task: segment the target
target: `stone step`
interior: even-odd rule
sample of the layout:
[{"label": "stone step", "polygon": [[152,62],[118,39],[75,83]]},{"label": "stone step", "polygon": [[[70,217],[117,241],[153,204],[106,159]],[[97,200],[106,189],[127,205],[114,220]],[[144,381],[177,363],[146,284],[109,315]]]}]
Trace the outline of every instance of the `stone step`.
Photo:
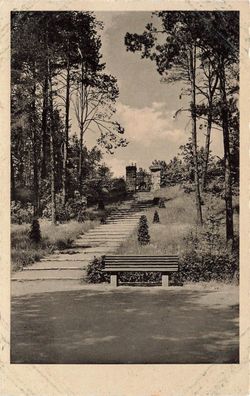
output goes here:
[{"label": "stone step", "polygon": [[120,218],[116,217],[118,218],[109,218],[107,219],[105,224],[107,224],[107,222],[111,222],[112,220],[112,222],[116,221],[120,223],[129,222],[137,222],[139,221],[139,217],[138,219],[129,219],[125,218],[127,219]]},{"label": "stone step", "polygon": [[102,230],[109,231],[107,230],[122,231],[127,231],[133,228],[137,223],[135,224],[131,224],[131,223],[127,225],[123,224],[118,224],[110,223],[102,226]]},{"label": "stone step", "polygon": [[[83,255],[82,256],[84,261],[85,259],[85,255],[87,256],[87,258],[86,260],[92,259],[88,257],[91,253],[91,256],[99,257],[103,255],[112,253],[113,249],[109,247],[101,246],[103,247],[96,247],[95,250],[87,251],[86,254]],[[68,261],[70,260],[66,260],[64,261]]]},{"label": "stone step", "polygon": [[109,218],[113,217],[128,218],[135,218],[139,216],[141,214],[137,213],[123,213],[125,214],[120,213],[114,213],[116,214],[111,214],[111,215],[107,217]]},{"label": "stone step", "polygon": [[102,242],[104,246],[104,247],[109,246],[118,246],[116,247],[120,246],[121,242],[119,242],[113,241],[115,242],[109,241],[105,241],[107,242]]},{"label": "stone step", "polygon": [[[112,236],[115,235],[123,236],[125,237],[130,234],[128,231],[118,232],[118,230],[113,230],[115,231],[110,231],[109,230],[108,235]],[[86,235],[92,235],[90,236],[94,235],[98,236],[107,235],[107,231],[103,230],[103,231],[88,232],[90,233],[84,235],[88,236]]]},{"label": "stone step", "polygon": [[97,235],[93,234],[94,235],[87,235],[83,238],[81,238],[81,241],[89,242],[99,240],[108,240],[106,239],[115,240],[125,240],[128,235],[127,236],[111,235],[104,235],[106,234],[101,235]]},{"label": "stone step", "polygon": [[[83,244],[80,240],[80,242],[75,241],[72,246],[73,248],[77,248],[80,247],[80,248],[85,246],[87,244]],[[90,248],[94,248],[98,247],[98,242],[94,241],[90,244],[92,245],[88,247]]]},{"label": "stone step", "polygon": [[118,220],[107,220],[106,224],[118,224],[122,226],[125,225],[129,225],[136,224],[138,223],[137,219],[136,221],[126,221],[122,222]]},{"label": "stone step", "polygon": [[88,262],[87,261],[86,266],[82,266],[79,262],[78,265],[70,265],[73,263],[68,262],[68,263],[67,267],[66,265],[62,266],[61,263],[51,261],[50,264],[50,266],[46,265],[42,266],[44,265],[36,266],[35,268],[31,267],[24,268],[23,271],[42,271],[46,270],[47,271],[56,270],[60,271],[73,270],[79,270],[83,271],[86,270],[87,266],[90,263]]},{"label": "stone step", "polygon": [[129,238],[120,238],[122,239],[116,238],[95,238],[97,239],[92,239],[89,241],[96,243],[111,242],[124,242]]},{"label": "stone step", "polygon": [[136,216],[140,213],[136,212],[136,207],[135,209],[126,211],[119,211],[110,213],[109,217],[110,216]]},{"label": "stone step", "polygon": [[115,228],[109,227],[110,228],[101,229],[97,229],[90,231],[89,232],[85,234],[81,234],[81,236],[86,235],[90,235],[95,233],[99,233],[102,234],[107,233],[107,231],[112,234],[120,232],[118,233],[121,234],[128,234],[130,230],[131,227],[127,229],[123,229],[121,230],[119,226],[119,228]]},{"label": "stone step", "polygon": [[38,280],[53,279],[55,280],[66,279],[72,280],[70,279],[78,279],[80,280],[84,275],[85,271],[77,269],[78,270],[61,270],[63,269],[58,270],[52,269],[51,270],[43,269],[45,270],[23,271],[16,273],[12,276],[12,280],[15,281]]},{"label": "stone step", "polygon": [[[71,255],[65,256],[67,255],[56,256],[52,255],[44,258],[40,260],[41,261],[37,263],[52,262],[73,262],[86,262],[94,257],[94,254],[91,254],[87,255],[82,255],[75,258],[71,257],[69,256]],[[36,263],[31,266],[33,267]]]},{"label": "stone step", "polygon": [[121,243],[125,242],[128,238],[126,239],[122,238],[124,239],[99,239],[93,240],[91,241],[93,244],[97,244],[101,245],[100,244],[104,245],[106,243]]},{"label": "stone step", "polygon": [[126,221],[124,220],[129,221],[137,221],[140,217],[141,216],[134,218],[136,217],[128,217],[112,216],[113,217],[109,217],[105,220],[107,221],[114,220]]},{"label": "stone step", "polygon": [[107,218],[106,221],[118,221],[122,224],[126,223],[137,222],[139,219],[139,217],[137,218],[130,219],[126,218]]}]

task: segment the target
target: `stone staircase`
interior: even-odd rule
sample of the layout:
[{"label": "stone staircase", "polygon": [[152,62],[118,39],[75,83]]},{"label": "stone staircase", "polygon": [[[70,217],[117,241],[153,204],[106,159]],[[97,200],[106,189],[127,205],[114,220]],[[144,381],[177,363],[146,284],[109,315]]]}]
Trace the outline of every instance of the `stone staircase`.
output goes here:
[{"label": "stone staircase", "polygon": [[59,251],[31,265],[24,267],[23,271],[14,273],[12,277],[12,281],[36,281],[51,280],[70,281],[79,283],[80,281],[84,282],[84,278],[86,274],[86,270],[89,263],[95,257],[99,257],[103,255],[115,253],[116,249],[128,238],[137,226],[142,211],[146,210],[150,206],[150,202],[143,202],[139,201],[135,201],[127,202],[118,209],[114,210],[106,220],[106,224],[102,224],[80,236],[71,247],[66,250]]}]

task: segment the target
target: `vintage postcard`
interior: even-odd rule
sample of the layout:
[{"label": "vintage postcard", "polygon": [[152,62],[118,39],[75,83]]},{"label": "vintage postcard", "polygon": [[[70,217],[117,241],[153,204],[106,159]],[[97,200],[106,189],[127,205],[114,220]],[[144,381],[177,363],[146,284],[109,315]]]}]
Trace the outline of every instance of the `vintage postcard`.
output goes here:
[{"label": "vintage postcard", "polygon": [[249,3],[245,1],[69,1],[13,1],[1,5],[1,154],[2,187],[1,192],[1,394],[5,396],[28,395],[105,395],[165,395],[247,395],[249,367],[248,270],[249,242],[249,72]]}]

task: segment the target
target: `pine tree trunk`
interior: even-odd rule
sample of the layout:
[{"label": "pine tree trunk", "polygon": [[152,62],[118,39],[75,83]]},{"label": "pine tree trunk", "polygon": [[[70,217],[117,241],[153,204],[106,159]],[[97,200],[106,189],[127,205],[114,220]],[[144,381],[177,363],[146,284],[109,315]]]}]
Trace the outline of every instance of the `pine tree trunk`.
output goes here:
[{"label": "pine tree trunk", "polygon": [[209,110],[209,112],[207,120],[207,130],[205,146],[204,159],[202,172],[201,189],[203,191],[204,191],[207,181],[207,174],[209,157],[210,147],[211,134],[212,120],[212,115]]},{"label": "pine tree trunk", "polygon": [[83,132],[81,127],[80,132],[80,145],[79,160],[79,164],[78,185],[80,194],[82,194],[82,160],[83,144]]},{"label": "pine tree trunk", "polygon": [[55,163],[54,142],[54,116],[53,101],[52,82],[52,78],[50,72],[50,67],[49,62],[48,60],[49,90],[49,97],[50,119],[50,170],[51,192],[51,220],[53,224],[56,224],[56,201],[55,182]]},{"label": "pine tree trunk", "polygon": [[79,191],[81,195],[82,193],[82,164],[83,144],[83,133],[84,133],[83,129],[84,125],[83,120],[84,115],[83,112],[83,105],[84,85],[84,67],[83,62],[82,60],[81,73],[81,94],[80,99],[81,103],[80,118],[80,143],[79,162],[79,178],[78,182],[79,186]]},{"label": "pine tree trunk", "polygon": [[44,179],[47,177],[48,171],[47,173],[48,157],[49,140],[48,131],[48,75],[47,72],[44,80],[43,93],[43,100],[42,121],[42,161],[41,174],[41,178]]},{"label": "pine tree trunk", "polygon": [[232,182],[231,165],[230,142],[229,132],[228,113],[228,105],[226,92],[225,79],[225,72],[224,65],[223,61],[221,61],[219,73],[220,88],[221,100],[222,104],[221,111],[221,116],[223,132],[224,153],[225,171],[225,195],[226,217],[226,237],[227,243],[233,247],[234,238],[233,223],[233,216],[232,193]]},{"label": "pine tree trunk", "polygon": [[65,205],[67,200],[67,167],[68,149],[69,127],[69,120],[70,98],[70,73],[69,58],[67,61],[67,75],[66,90],[66,94],[65,115],[65,132],[63,150],[63,159],[62,180],[62,189],[63,201],[63,205]]},{"label": "pine tree trunk", "polygon": [[197,224],[203,224],[202,212],[201,203],[200,187],[198,167],[197,142],[197,127],[196,118],[197,120],[196,111],[196,90],[195,86],[196,82],[196,49],[194,45],[194,48],[190,49],[190,67],[191,89],[191,101],[190,108],[191,106],[192,128],[192,145],[193,155],[194,169],[195,191],[196,202],[197,220]]},{"label": "pine tree trunk", "polygon": [[[39,180],[38,159],[38,141],[36,119],[36,83],[35,81],[33,86],[32,93],[32,99],[31,112],[30,119],[32,134],[33,163],[33,214],[36,218],[39,214]],[[35,80],[35,72],[34,70],[33,74],[34,82]]]},{"label": "pine tree trunk", "polygon": [[51,178],[51,222],[54,224],[56,224],[56,203],[55,184],[55,166],[54,153],[54,149],[53,134],[52,127],[50,127],[50,156]]},{"label": "pine tree trunk", "polygon": [[16,193],[15,176],[15,171],[14,169],[13,156],[11,152],[11,200],[14,201],[16,200]]}]

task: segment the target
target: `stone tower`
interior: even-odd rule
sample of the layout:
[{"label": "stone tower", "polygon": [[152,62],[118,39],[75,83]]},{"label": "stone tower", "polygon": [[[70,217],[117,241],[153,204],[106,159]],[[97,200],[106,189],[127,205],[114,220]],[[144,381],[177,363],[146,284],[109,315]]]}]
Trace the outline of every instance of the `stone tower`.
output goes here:
[{"label": "stone tower", "polygon": [[126,166],[126,188],[128,192],[135,192],[136,190],[136,179],[137,169],[136,165],[132,164],[133,165]]},{"label": "stone tower", "polygon": [[151,189],[152,191],[156,191],[156,190],[160,189],[161,177],[161,166],[155,165],[153,165],[149,168],[151,172],[151,181],[152,185]]}]

